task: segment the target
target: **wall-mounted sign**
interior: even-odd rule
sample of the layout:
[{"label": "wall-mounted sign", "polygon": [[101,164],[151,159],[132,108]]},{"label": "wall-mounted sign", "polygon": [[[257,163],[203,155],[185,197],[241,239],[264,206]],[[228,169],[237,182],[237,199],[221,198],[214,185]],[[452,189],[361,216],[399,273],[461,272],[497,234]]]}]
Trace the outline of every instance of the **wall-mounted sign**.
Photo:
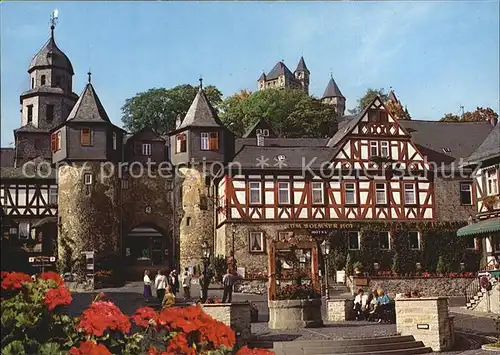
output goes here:
[{"label": "wall-mounted sign", "polygon": [[290,228],[301,229],[326,230],[324,229],[353,229],[354,227],[355,226],[351,223],[294,223],[296,224],[292,224]]},{"label": "wall-mounted sign", "polygon": [[429,329],[429,324],[417,324],[417,329]]}]

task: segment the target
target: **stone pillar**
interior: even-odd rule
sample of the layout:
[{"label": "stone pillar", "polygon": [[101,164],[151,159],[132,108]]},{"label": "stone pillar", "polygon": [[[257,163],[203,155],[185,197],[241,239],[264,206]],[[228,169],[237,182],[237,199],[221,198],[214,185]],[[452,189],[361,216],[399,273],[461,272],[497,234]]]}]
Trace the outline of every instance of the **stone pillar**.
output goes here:
[{"label": "stone pillar", "polygon": [[251,336],[251,309],[249,303],[218,303],[214,304],[204,304],[202,305],[204,312],[211,316],[213,318],[227,325],[235,332],[237,343],[237,345],[241,345],[246,344]]},{"label": "stone pillar", "polygon": [[353,314],[354,300],[352,299],[328,299],[327,302],[327,317],[328,321],[336,322],[340,322],[350,320],[353,318]]},{"label": "stone pillar", "polygon": [[454,333],[453,318],[449,316],[448,309],[448,297],[430,297],[428,298],[405,298],[396,300],[396,315],[397,331],[402,335],[412,335],[418,341],[422,341],[426,347],[431,347],[434,352],[447,351],[452,348],[454,341]]}]

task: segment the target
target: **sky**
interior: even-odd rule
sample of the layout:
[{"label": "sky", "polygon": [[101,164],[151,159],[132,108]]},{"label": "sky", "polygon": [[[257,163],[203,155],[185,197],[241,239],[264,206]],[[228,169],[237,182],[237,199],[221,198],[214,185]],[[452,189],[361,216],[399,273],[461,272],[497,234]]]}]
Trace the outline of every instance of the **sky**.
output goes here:
[{"label": "sky", "polygon": [[28,64],[49,37],[49,18],[54,9],[58,8],[59,18],[55,34],[56,42],[71,60],[75,71],[73,86],[75,93],[80,94],[86,84],[89,67],[92,73],[92,82],[111,120],[121,126],[121,107],[126,99],[151,88],[168,87],[189,83],[196,86],[201,75],[205,85],[216,85],[226,97],[243,89],[256,90],[258,78],[263,71],[268,72],[281,59],[293,72],[302,54],[311,73],[310,93],[320,98],[332,74],[346,99],[347,109],[355,107],[357,99],[369,88],[393,88],[414,119],[437,120],[447,113],[460,113],[460,105],[467,111],[473,111],[477,106],[490,107],[499,113],[499,1],[456,1],[323,2],[167,2],[119,1],[101,2],[1,2],[1,143],[4,148],[13,142],[13,129],[20,127],[19,95],[29,87]]}]

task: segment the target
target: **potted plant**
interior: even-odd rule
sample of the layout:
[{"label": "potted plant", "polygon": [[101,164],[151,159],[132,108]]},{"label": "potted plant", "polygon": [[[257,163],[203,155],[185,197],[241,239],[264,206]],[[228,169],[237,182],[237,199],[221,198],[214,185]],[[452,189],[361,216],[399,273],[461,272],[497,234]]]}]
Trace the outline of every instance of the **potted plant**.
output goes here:
[{"label": "potted plant", "polygon": [[355,262],[353,266],[354,270],[354,272],[356,275],[360,275],[361,273],[362,264],[358,261],[359,262]]}]

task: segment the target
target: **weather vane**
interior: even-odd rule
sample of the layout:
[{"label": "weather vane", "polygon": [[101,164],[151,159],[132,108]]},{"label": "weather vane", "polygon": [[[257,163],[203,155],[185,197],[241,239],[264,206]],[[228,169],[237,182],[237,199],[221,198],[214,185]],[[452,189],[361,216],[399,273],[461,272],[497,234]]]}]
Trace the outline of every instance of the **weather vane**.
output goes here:
[{"label": "weather vane", "polygon": [[58,9],[55,9],[52,13],[50,19],[51,27],[52,31],[55,27],[58,21]]}]

